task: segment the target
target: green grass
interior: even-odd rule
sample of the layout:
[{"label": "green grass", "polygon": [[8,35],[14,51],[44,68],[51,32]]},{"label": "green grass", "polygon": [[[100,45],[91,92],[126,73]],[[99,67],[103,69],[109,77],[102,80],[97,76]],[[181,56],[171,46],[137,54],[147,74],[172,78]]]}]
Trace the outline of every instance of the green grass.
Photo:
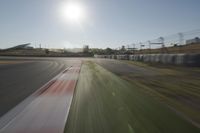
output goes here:
[{"label": "green grass", "polygon": [[148,69],[154,70],[154,71],[159,74],[147,77],[141,74],[142,75],[127,74],[121,74],[122,78],[127,80],[133,84],[138,84],[143,90],[143,91],[152,96],[166,105],[170,106],[172,108],[187,119],[187,120],[191,121],[196,125],[200,126],[200,72],[200,68],[190,67],[171,66],[167,66],[160,64],[147,64],[140,62],[131,61],[127,61],[125,62],[134,66],[135,65]]},{"label": "green grass", "polygon": [[141,91],[141,86],[135,85],[128,82],[120,78],[112,73],[97,65],[91,62],[85,62],[82,67],[79,79],[74,96],[68,119],[65,130],[66,133],[199,133],[200,129],[197,128],[190,123],[185,120],[177,115],[172,111],[155,100]]}]

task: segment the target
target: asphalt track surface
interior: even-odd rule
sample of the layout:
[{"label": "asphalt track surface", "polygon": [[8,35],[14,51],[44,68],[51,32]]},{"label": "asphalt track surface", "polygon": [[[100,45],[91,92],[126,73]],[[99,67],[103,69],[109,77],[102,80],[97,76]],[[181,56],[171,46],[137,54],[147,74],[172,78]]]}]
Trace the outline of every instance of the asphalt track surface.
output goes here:
[{"label": "asphalt track surface", "polygon": [[[7,57],[0,57],[0,117],[2,116],[11,109],[21,102],[27,97],[29,96],[39,88],[50,80],[66,68],[70,66],[75,62],[77,61],[77,59],[73,59],[57,58],[59,59],[51,58],[42,58],[38,59],[38,58]],[[9,62],[14,62],[12,63],[7,63]]]},{"label": "asphalt track surface", "polygon": [[70,108],[74,92],[75,87],[78,80],[80,69],[82,62],[78,61],[72,64],[72,66],[68,67],[63,71],[51,80],[37,91],[27,98],[8,113],[1,118],[0,123],[0,132],[5,133],[28,133],[26,132],[33,133],[63,133]]}]

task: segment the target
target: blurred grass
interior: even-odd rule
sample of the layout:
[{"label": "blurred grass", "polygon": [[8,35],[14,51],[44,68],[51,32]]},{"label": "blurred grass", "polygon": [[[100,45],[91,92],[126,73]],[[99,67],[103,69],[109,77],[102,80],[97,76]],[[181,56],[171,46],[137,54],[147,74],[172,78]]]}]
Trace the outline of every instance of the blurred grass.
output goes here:
[{"label": "blurred grass", "polygon": [[164,106],[142,91],[141,86],[136,84],[132,84],[122,79],[98,65],[92,62],[85,62],[82,66],[80,75],[79,79],[74,96],[68,119],[65,130],[65,133],[199,133],[200,129],[197,128],[182,118],[165,106]]},{"label": "blurred grass", "polygon": [[121,77],[133,83],[134,84],[138,84],[144,91],[163,103],[171,107],[172,108],[179,114],[199,127],[200,123],[200,68],[194,67],[188,67],[172,66],[168,65],[168,66],[160,64],[146,64],[141,62],[129,61],[124,61],[127,63],[132,65],[136,65],[148,69],[154,70],[155,72],[159,72],[159,74],[157,75],[148,76],[129,74],[121,74]]}]

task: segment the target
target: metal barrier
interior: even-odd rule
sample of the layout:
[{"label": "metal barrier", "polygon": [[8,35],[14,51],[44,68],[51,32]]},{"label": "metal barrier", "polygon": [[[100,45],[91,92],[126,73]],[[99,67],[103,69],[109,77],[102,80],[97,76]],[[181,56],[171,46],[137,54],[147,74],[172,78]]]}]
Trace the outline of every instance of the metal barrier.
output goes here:
[{"label": "metal barrier", "polygon": [[200,54],[138,54],[136,55],[94,55],[95,58],[105,58],[112,59],[125,60],[138,61],[145,62],[158,63],[174,65],[192,66],[200,66]]}]

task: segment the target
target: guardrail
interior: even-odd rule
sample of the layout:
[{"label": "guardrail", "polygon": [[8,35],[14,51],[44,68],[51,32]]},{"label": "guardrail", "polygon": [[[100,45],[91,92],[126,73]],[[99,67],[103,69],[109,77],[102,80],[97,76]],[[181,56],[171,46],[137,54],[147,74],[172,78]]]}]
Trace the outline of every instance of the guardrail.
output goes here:
[{"label": "guardrail", "polygon": [[200,54],[137,54],[135,55],[94,55],[95,58],[103,58],[112,59],[125,60],[138,61],[145,62],[166,64],[175,65],[192,66],[200,66]]}]

